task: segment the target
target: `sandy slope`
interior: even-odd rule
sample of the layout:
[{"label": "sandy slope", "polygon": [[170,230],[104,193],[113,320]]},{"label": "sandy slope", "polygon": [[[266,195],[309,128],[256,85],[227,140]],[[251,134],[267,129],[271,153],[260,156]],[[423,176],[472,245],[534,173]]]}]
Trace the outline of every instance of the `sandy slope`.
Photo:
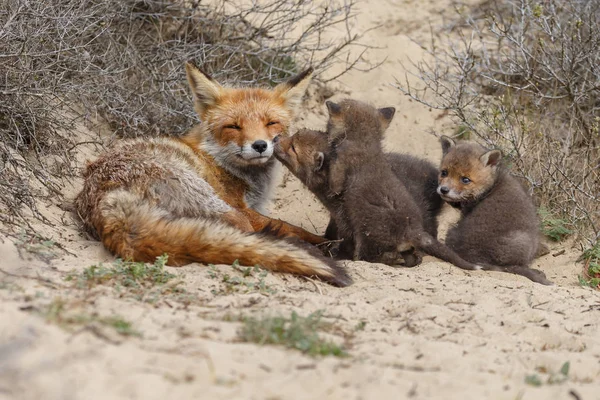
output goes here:
[{"label": "sandy slope", "polygon": [[[59,227],[51,234],[73,254],[47,263],[33,259],[21,259],[13,243],[0,240],[2,270],[32,279],[15,278],[0,273],[0,399],[159,399],[168,398],[223,399],[520,399],[597,399],[600,395],[600,294],[577,285],[576,253],[566,245],[556,245],[551,253],[567,250],[562,256],[548,255],[534,263],[559,285],[547,288],[513,275],[494,273],[468,273],[428,256],[418,268],[407,270],[360,262],[346,263],[356,283],[345,290],[284,275],[268,275],[264,280],[270,292],[244,291],[227,293],[222,275],[242,276],[230,266],[219,266],[216,273],[197,265],[168,270],[180,275],[186,295],[164,297],[149,303],[151,293],[139,300],[102,285],[89,291],[77,289],[63,279],[69,271],[78,271],[97,262],[113,260],[98,243],[82,239],[69,214],[52,205],[50,215]],[[449,121],[436,118],[438,114],[401,96],[390,84],[404,73],[399,62],[422,57],[421,50],[404,35],[426,37],[428,18],[434,18],[443,1],[379,0],[364,4],[357,21],[365,28],[382,25],[370,32],[365,41],[382,48],[371,52],[372,59],[387,60],[376,72],[347,74],[335,85],[336,97],[353,96],[381,106],[396,106],[397,113],[386,140],[387,149],[414,153],[437,162],[441,153],[436,138],[426,132],[431,128],[443,132]],[[278,347],[238,343],[239,316],[307,314],[319,310],[335,328],[329,338],[347,346],[350,358],[312,358]],[[321,233],[327,222],[327,214],[296,180],[286,174],[276,193],[272,214]],[[48,322],[38,313],[58,297],[69,304],[66,313],[105,316],[119,315],[131,322],[142,337],[123,337],[110,328],[92,322],[65,329]],[[567,382],[535,388],[525,383],[525,376],[536,373],[544,381],[566,361],[572,365]],[[307,110],[297,125],[322,128],[325,120],[324,107],[318,104],[314,86]],[[443,218],[446,224],[455,217],[451,210]],[[97,150],[88,147],[81,160]],[[80,182],[75,182],[69,193],[76,193]],[[360,322],[367,323],[362,331],[355,328]]]}]

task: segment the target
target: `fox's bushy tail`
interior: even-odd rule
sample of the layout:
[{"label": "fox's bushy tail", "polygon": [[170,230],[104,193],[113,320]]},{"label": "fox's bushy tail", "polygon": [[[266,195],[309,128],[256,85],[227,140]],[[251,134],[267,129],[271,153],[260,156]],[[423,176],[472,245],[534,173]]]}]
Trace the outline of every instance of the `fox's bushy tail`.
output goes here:
[{"label": "fox's bushy tail", "polygon": [[255,234],[245,233],[223,222],[206,218],[178,218],[150,204],[142,198],[124,190],[116,190],[106,195],[99,205],[102,221],[98,222],[96,227],[103,243],[111,251],[124,259],[151,262],[164,253],[168,254],[168,265],[179,266],[194,262],[218,264],[230,264],[237,260],[240,264],[250,266],[259,265],[268,270],[317,277],[336,286],[347,286],[353,282],[343,267],[338,265],[332,260],[325,257],[316,249],[299,241],[284,240],[275,238],[266,234]]}]

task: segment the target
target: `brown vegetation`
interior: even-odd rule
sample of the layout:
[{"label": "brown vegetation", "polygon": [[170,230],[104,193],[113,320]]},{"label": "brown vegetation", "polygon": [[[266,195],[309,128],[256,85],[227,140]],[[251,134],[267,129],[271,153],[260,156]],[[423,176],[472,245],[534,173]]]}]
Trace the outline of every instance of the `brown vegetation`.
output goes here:
[{"label": "brown vegetation", "polygon": [[[362,63],[360,57],[367,47],[359,44],[360,37],[350,26],[355,2],[327,1],[318,6],[310,2],[286,0],[247,4],[219,1],[208,5],[199,1],[167,0],[35,0],[5,0],[0,11],[0,181],[0,223],[32,230],[26,221],[30,213],[44,221],[36,206],[36,199],[46,196],[60,197],[64,179],[74,175],[73,157],[78,145],[74,139],[73,129],[79,121],[105,120],[116,134],[126,136],[181,134],[195,122],[196,117],[185,82],[184,61],[194,60],[221,81],[274,84],[311,63],[322,81],[335,77],[326,72],[333,63],[345,62],[342,73],[352,68],[371,67]],[[324,41],[321,36],[335,25],[346,29],[346,35],[337,41]],[[306,22],[301,33],[293,32],[301,19]]]},{"label": "brown vegetation", "polygon": [[600,154],[599,150],[600,102],[600,3],[586,0],[512,1],[488,0],[472,6],[455,3],[457,14],[442,32],[433,33],[430,45],[425,46],[431,58],[416,64],[422,86],[416,87],[401,82],[400,89],[410,96],[435,108],[450,111],[459,123],[456,136],[467,136],[502,149],[509,159],[514,174],[524,178],[530,189],[550,213],[551,218],[566,220],[568,228],[575,229],[588,245],[597,242],[600,235]]}]

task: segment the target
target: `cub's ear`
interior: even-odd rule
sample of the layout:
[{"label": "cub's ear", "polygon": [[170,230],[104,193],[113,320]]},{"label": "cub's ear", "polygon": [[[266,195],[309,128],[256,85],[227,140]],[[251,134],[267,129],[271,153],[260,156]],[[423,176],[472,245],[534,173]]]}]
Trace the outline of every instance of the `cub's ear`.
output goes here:
[{"label": "cub's ear", "polygon": [[339,104],[335,103],[332,101],[326,101],[326,105],[328,109],[329,115],[332,116],[341,114],[342,110],[341,106]]},{"label": "cub's ear", "polygon": [[480,156],[480,160],[484,166],[490,166],[494,167],[497,166],[500,161],[502,157],[502,152],[499,150],[491,150]]},{"label": "cub's ear", "polygon": [[280,84],[275,87],[275,92],[284,98],[287,107],[288,107],[292,110],[296,110],[300,105],[305,92],[309,84],[313,74],[313,68],[309,67],[308,69]]},{"label": "cub's ear", "polygon": [[320,171],[323,167],[325,156],[323,152],[317,152],[317,154],[315,154],[315,172],[316,172]]},{"label": "cub's ear", "polygon": [[330,141],[336,140],[340,138],[345,135],[345,127],[343,110],[341,105],[332,101],[326,101],[326,105],[329,113],[329,117],[326,130]]},{"label": "cub's ear", "polygon": [[385,107],[387,108],[382,108],[378,109],[383,130],[387,129],[387,128],[390,124],[394,116],[395,112],[395,108],[393,107]]},{"label": "cub's ear", "polygon": [[216,81],[192,62],[189,62],[185,64],[187,77],[195,102],[195,108],[200,117],[202,118],[205,110],[209,107],[215,105],[220,95],[222,88]]},{"label": "cub's ear", "polygon": [[447,136],[443,135],[440,137],[440,141],[442,146],[443,155],[446,155],[450,149],[456,145],[456,142],[451,138]]}]

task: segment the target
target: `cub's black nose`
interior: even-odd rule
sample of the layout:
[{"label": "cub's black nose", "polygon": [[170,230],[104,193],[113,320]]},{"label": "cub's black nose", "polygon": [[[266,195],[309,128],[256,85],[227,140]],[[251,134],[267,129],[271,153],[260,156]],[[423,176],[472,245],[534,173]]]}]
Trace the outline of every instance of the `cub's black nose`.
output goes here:
[{"label": "cub's black nose", "polygon": [[450,189],[444,186],[441,186],[440,189],[439,189],[441,193],[445,195],[446,194],[448,194],[450,190],[448,190]]},{"label": "cub's black nose", "polygon": [[268,145],[266,141],[262,140],[256,140],[251,146],[253,149],[259,153],[262,153],[267,150]]}]

